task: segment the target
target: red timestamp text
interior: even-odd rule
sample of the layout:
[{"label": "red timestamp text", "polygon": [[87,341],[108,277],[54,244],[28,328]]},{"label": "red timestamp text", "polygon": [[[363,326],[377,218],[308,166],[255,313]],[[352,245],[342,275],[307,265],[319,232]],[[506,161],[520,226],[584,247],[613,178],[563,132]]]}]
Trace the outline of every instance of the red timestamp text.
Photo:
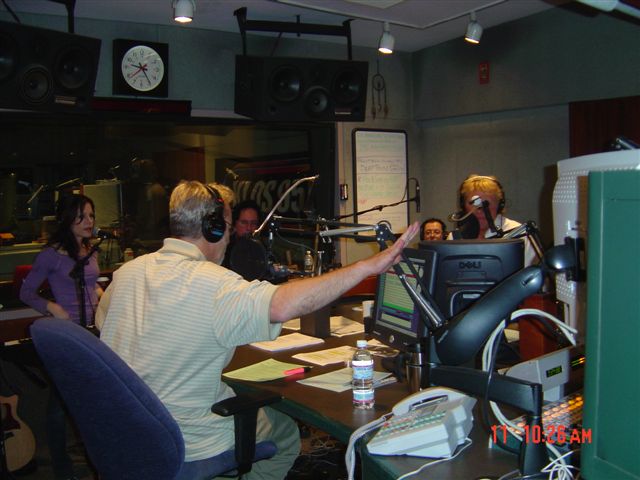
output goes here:
[{"label": "red timestamp text", "polygon": [[[591,443],[592,439],[592,434],[591,429],[569,428],[563,425],[555,425],[551,424],[546,426],[536,425],[523,425],[520,434],[524,442],[536,444],[542,443],[563,445],[568,444],[580,444]],[[509,433],[507,425],[492,425],[491,428],[492,439],[494,443],[501,442],[506,444]]]}]

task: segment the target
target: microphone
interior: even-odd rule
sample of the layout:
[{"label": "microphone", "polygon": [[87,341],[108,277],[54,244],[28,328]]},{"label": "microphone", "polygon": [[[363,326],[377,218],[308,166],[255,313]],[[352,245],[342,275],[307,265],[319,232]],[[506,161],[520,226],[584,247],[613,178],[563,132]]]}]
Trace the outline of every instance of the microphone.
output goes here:
[{"label": "microphone", "polygon": [[482,201],[482,209],[488,225],[490,229],[492,232],[496,232],[501,238],[502,234],[502,231],[497,228],[494,222],[494,220],[489,209],[489,203],[487,200],[483,200],[485,201]]},{"label": "microphone", "polygon": [[463,219],[457,222],[457,229],[452,232],[453,239],[476,239],[478,236],[480,228],[479,223],[475,215],[467,216]]},{"label": "microphone", "polygon": [[469,216],[473,214],[475,210],[482,207],[482,200],[478,195],[474,195],[468,203],[475,208],[465,214],[462,210],[451,214],[448,217],[449,220],[453,222],[462,222],[468,218]]},{"label": "microphone", "polygon": [[95,237],[103,239],[116,239],[118,235],[115,235],[115,233],[105,230],[103,230],[97,227],[94,227],[92,234]]},{"label": "microphone", "polygon": [[421,212],[421,206],[420,189],[420,185],[418,180],[416,178],[415,194],[414,201],[415,199],[416,207],[416,212],[419,213]]},{"label": "microphone", "polygon": [[225,168],[225,171],[227,175],[231,176],[233,180],[237,180],[239,177],[239,175],[235,173],[232,169],[228,168]]}]

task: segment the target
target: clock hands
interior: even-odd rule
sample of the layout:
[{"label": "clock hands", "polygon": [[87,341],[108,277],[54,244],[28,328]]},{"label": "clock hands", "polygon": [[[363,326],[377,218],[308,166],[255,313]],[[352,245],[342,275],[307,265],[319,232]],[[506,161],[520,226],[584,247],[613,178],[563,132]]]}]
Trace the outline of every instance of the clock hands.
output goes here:
[{"label": "clock hands", "polygon": [[133,64],[129,64],[133,67],[138,69],[134,72],[135,73],[129,75],[129,78],[133,78],[141,72],[142,72],[145,77],[149,83],[151,85],[151,81],[148,76],[146,72],[147,72],[148,68],[147,64],[142,65],[142,63],[138,63],[137,65]]}]

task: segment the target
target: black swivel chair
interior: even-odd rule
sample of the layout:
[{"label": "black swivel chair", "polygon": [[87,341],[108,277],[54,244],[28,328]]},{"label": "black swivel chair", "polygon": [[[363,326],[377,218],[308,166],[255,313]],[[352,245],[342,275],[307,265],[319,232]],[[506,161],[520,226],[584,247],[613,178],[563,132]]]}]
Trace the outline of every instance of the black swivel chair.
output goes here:
[{"label": "black swivel chair", "polygon": [[[127,364],[104,343],[87,330],[69,321],[42,317],[31,326],[31,333],[36,350],[79,430],[89,457],[101,480],[169,480],[195,478],[195,474],[188,470],[192,463],[184,463],[184,442],[178,425],[156,395]],[[225,416],[234,415],[235,422],[236,449],[224,452],[208,463],[206,473],[199,467],[197,478],[211,478],[226,473],[237,475],[249,471],[253,462],[272,457],[276,452],[275,443],[268,441],[255,444],[257,410],[261,407],[279,400],[280,396],[269,394],[260,396],[240,396],[220,402],[212,407],[213,412]]]}]

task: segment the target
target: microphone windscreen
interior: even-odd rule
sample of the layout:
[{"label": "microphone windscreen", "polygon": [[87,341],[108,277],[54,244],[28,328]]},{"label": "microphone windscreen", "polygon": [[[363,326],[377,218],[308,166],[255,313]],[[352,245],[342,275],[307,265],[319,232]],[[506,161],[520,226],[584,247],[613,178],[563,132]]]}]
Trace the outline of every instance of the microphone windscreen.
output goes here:
[{"label": "microphone windscreen", "polygon": [[476,239],[479,233],[480,227],[479,223],[475,215],[470,215],[463,220],[458,222],[458,229],[460,237],[464,239]]},{"label": "microphone windscreen", "polygon": [[268,262],[266,250],[259,238],[247,236],[237,239],[230,253],[229,260],[230,269],[242,276],[245,280],[250,281],[265,278],[268,272]]}]

